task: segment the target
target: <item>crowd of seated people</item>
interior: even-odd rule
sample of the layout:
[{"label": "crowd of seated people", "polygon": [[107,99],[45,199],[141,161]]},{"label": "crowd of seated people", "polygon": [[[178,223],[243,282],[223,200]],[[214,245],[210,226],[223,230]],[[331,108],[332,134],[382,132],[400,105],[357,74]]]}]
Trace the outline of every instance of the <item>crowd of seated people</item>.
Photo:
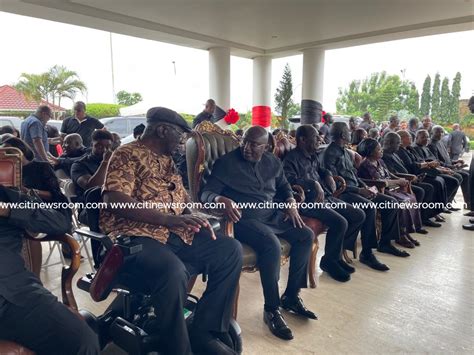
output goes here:
[{"label": "crowd of seated people", "polygon": [[[235,240],[213,231],[208,221],[187,208],[121,208],[100,210],[100,229],[114,240],[121,235],[132,236],[132,244],[142,244],[143,251],[127,259],[123,267],[150,295],[159,322],[147,329],[167,339],[163,353],[176,354],[205,353],[232,354],[224,335],[228,329],[242,264],[242,242],[256,251],[264,300],[263,319],[272,334],[289,341],[295,336],[283,317],[283,310],[311,320],[318,316],[306,307],[300,295],[301,289],[307,287],[308,265],[315,235],[303,221],[302,216],[318,219],[327,226],[325,249],[319,265],[322,270],[337,281],[348,282],[356,269],[344,261],[344,250],[355,250],[359,233],[361,237],[360,262],[375,270],[386,271],[390,268],[377,259],[376,251],[404,258],[411,256],[408,252],[395,246],[394,242],[404,248],[413,248],[421,243],[410,234],[428,234],[426,227],[441,227],[446,215],[458,209],[450,205],[461,185],[466,203],[472,194],[472,178],[459,157],[453,159],[441,140],[444,130],[425,117],[421,126],[414,130],[415,120],[410,120],[406,129],[401,129],[398,117],[392,116],[380,142],[378,129],[368,113],[359,128],[354,118],[348,123],[333,121],[328,113],[321,133],[314,125],[302,125],[292,133],[282,130],[272,133],[295,138],[296,147],[280,161],[269,149],[269,134],[264,128],[256,126],[240,132],[240,146],[216,161],[209,178],[200,191],[200,202],[217,202],[223,205],[225,218],[234,223]],[[53,168],[65,170],[74,182],[79,202],[91,188],[101,188],[103,201],[108,203],[169,202],[185,203],[190,201],[186,188],[186,158],[183,144],[191,129],[180,115],[169,109],[157,107],[148,111],[146,125],[137,126],[134,131],[135,141],[120,146],[119,137],[105,130],[85,114],[85,104],[75,105],[75,116],[62,126],[75,131],[63,136],[63,155],[53,158],[47,152],[48,139],[44,126],[52,113],[46,108],[40,108],[26,121],[21,140],[7,130],[3,130],[2,147],[18,147],[23,153],[23,185],[44,201],[64,201]],[[14,288],[19,284],[7,269],[15,265],[21,269],[18,239],[23,229],[40,232],[70,232],[70,211],[30,210],[22,212],[0,208],[0,229],[5,229],[7,237],[0,245],[0,277],[6,280],[0,283],[0,338],[19,342],[39,353],[98,354],[97,337],[78,316],[71,317],[41,284],[38,278],[22,269],[19,278],[40,296],[34,299]],[[208,274],[207,288],[198,304],[192,329],[187,329],[182,313],[189,277],[200,273]],[[234,203],[282,201],[294,205],[292,184],[303,187],[306,202],[321,203],[310,208],[291,207],[287,209],[238,209]],[[279,291],[281,249],[280,238],[291,244],[288,282],[283,293]],[[430,209],[403,206],[397,202],[441,203],[438,207]],[[8,320],[25,314],[23,327],[14,329],[4,327]],[[335,198],[335,175],[345,179],[345,190]],[[0,187],[2,201],[13,198]],[[44,221],[35,226],[31,218],[33,214]],[[340,208],[325,208],[327,202],[338,203]],[[44,318],[41,328],[32,326],[39,318]],[[383,182],[386,188],[376,189],[374,181]],[[322,151],[319,145],[325,141],[330,143]]]}]

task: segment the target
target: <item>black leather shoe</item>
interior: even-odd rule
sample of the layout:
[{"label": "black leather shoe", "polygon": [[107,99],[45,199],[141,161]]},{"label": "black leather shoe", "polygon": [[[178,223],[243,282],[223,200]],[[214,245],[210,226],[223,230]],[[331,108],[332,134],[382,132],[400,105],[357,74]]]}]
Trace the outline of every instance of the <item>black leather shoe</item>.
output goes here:
[{"label": "black leather shoe", "polygon": [[435,221],[438,222],[442,222],[442,223],[446,222],[446,220],[443,216],[439,215],[435,216]]},{"label": "black leather shoe", "polygon": [[447,214],[451,214],[452,213],[449,209],[445,208],[444,208],[442,212],[443,213]]},{"label": "black leather shoe", "polygon": [[473,217],[474,217],[474,211],[470,211],[469,213],[468,211],[465,215],[464,213],[464,216]]},{"label": "black leather shoe", "polygon": [[309,310],[307,309],[302,300],[299,296],[295,298],[290,298],[285,295],[284,294],[281,298],[281,304],[282,308],[286,310],[302,316],[307,318],[316,320],[317,319],[317,315]]},{"label": "black leather shoe", "polygon": [[472,224],[474,224],[474,218],[470,218],[472,219],[469,219],[469,222]]},{"label": "black leather shoe", "polygon": [[354,273],[356,271],[355,268],[348,264],[343,260],[342,259],[338,261],[339,266],[343,269],[350,274]]},{"label": "black leather shoe", "polygon": [[219,339],[213,336],[208,332],[192,329],[190,333],[190,339],[192,350],[194,354],[201,354],[230,355],[237,355],[237,352],[236,352]]},{"label": "black leather shoe", "polygon": [[379,245],[377,249],[379,252],[384,253],[390,254],[399,257],[407,257],[411,255],[408,252],[404,251],[403,251],[395,247],[391,244],[387,244],[385,245]]},{"label": "black leather shoe", "polygon": [[276,310],[270,312],[264,311],[263,318],[265,323],[269,328],[272,333],[279,338],[286,340],[293,340],[293,335],[291,329],[287,325],[280,311]]},{"label": "black leather shoe", "polygon": [[359,261],[373,269],[380,271],[388,271],[389,267],[386,265],[378,261],[378,260],[373,253],[368,254],[370,255],[365,255],[361,253],[359,256]]},{"label": "black leather shoe", "polygon": [[415,233],[422,234],[427,234],[429,233],[426,229],[420,228],[416,230]]},{"label": "black leather shoe", "polygon": [[467,230],[474,231],[474,224],[467,224],[462,226],[463,228],[463,229]]},{"label": "black leather shoe", "polygon": [[460,211],[461,209],[462,208],[452,207],[448,209],[451,211]]},{"label": "black leather shoe", "polygon": [[342,282],[346,282],[350,280],[350,274],[343,269],[339,264],[337,261],[328,261],[323,257],[320,262],[320,266],[323,271],[327,272],[329,276],[330,276],[337,281]]},{"label": "black leather shoe", "polygon": [[[410,241],[412,243],[416,246],[420,246],[420,245],[419,241],[414,238],[409,234],[406,235],[407,237]],[[427,231],[426,232],[427,234]]]},{"label": "black leather shoe", "polygon": [[441,227],[441,224],[430,220],[427,220],[423,222],[424,225],[430,227],[437,227],[437,228]]}]

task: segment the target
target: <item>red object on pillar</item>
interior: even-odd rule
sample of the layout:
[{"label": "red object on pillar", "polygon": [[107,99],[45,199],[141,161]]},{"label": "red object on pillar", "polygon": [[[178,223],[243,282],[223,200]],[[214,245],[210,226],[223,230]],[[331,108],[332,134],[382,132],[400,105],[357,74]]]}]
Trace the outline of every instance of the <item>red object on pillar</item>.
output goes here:
[{"label": "red object on pillar", "polygon": [[256,125],[264,127],[269,127],[271,124],[271,108],[268,106],[254,106],[252,109],[252,125],[254,126]]}]

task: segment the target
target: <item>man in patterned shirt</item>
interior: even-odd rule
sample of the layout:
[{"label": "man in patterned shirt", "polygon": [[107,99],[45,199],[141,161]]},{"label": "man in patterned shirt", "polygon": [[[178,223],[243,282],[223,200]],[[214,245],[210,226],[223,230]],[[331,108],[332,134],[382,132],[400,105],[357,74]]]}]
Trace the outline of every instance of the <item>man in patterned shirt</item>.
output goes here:
[{"label": "man in patterned shirt", "polygon": [[[127,208],[101,210],[100,228],[112,238],[122,235],[134,236],[132,243],[142,244],[143,250],[126,261],[123,270],[133,276],[151,296],[158,322],[156,332],[163,340],[164,349],[159,349],[168,354],[191,354],[191,346],[194,353],[233,354],[226,340],[234,297],[242,266],[242,253],[240,244],[235,239],[214,235],[208,222],[195,216],[182,205],[189,200],[171,156],[184,136],[190,129],[183,118],[174,111],[158,106],[147,111],[147,128],[138,140],[120,147],[114,153],[109,164],[103,189],[103,200],[107,203],[154,203],[163,205],[153,208],[146,206],[139,209]],[[186,290],[189,276],[204,272],[208,274],[207,287],[198,305],[189,338],[182,309],[187,296]]]}]

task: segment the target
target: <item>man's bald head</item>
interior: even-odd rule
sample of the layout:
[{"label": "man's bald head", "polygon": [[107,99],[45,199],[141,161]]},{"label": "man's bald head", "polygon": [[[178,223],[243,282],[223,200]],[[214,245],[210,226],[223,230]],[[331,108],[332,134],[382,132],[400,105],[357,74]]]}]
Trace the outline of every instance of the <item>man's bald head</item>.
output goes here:
[{"label": "man's bald head", "polygon": [[67,155],[75,152],[83,147],[83,142],[82,138],[79,134],[75,133],[71,133],[73,134],[69,134],[64,138],[63,147]]},{"label": "man's bald head", "polygon": [[244,135],[244,140],[248,139],[255,142],[267,143],[268,141],[268,133],[266,129],[260,126],[253,126],[246,130],[246,131]]},{"label": "man's bald head", "polygon": [[252,126],[245,132],[241,146],[241,151],[243,156],[245,160],[252,162],[256,162],[260,161],[267,148],[268,144],[269,136],[267,130],[262,127],[258,126]]}]

